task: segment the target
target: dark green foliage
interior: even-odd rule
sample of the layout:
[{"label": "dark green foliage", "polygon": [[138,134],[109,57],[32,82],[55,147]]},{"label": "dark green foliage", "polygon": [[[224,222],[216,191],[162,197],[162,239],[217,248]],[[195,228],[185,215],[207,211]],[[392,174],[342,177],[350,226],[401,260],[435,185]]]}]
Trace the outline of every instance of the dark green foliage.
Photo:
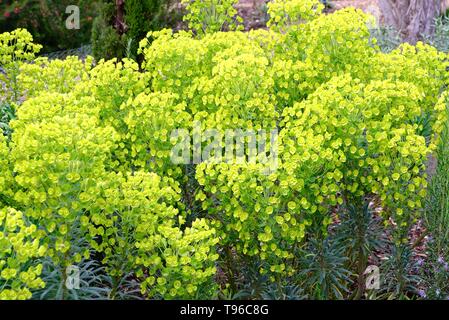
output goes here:
[{"label": "dark green foliage", "polygon": [[171,25],[177,20],[177,15],[172,12],[168,13],[171,0],[126,0],[124,3],[124,33],[120,30],[116,30],[116,24],[117,8],[114,0],[104,0],[100,7],[98,16],[94,22],[92,33],[93,54],[96,59],[110,59],[114,57],[121,58],[125,57],[132,58],[139,60],[137,56],[137,50],[139,46],[139,42],[144,38],[149,31],[158,30]]},{"label": "dark green foliage", "polygon": [[[77,48],[90,42],[90,38],[93,18],[95,14],[97,1],[87,0],[25,0],[17,1],[8,0],[4,1],[0,1],[0,30],[5,31],[11,31],[18,28],[26,28],[33,35],[35,42],[43,45],[42,53]],[[65,13],[68,5],[77,5],[80,9],[80,29],[67,29],[65,22],[69,15]]]},{"label": "dark green foliage", "polygon": [[275,283],[266,287],[262,294],[262,299],[269,300],[303,300],[308,299],[303,290],[300,286],[290,283],[284,285],[280,285]]},{"label": "dark green foliage", "polygon": [[[140,291],[139,285],[136,280],[129,276],[125,276],[120,279],[118,283],[106,273],[103,266],[96,260],[84,260],[75,266],[79,271],[79,289],[67,289],[66,284],[66,274],[70,269],[65,271],[58,268],[52,263],[50,259],[43,260],[43,278],[46,283],[46,288],[34,292],[33,298],[40,300],[53,300],[57,299],[74,300],[141,300],[142,298]],[[72,271],[72,276],[76,273]]]},{"label": "dark green foliage", "polygon": [[57,299],[72,300],[79,300],[83,299],[92,300],[103,300],[108,298],[108,288],[103,284],[107,279],[102,267],[95,260],[83,261],[78,265],[80,278],[79,289],[67,289],[66,284],[66,272],[55,266],[50,259],[46,259],[42,262],[43,266],[43,272],[42,277],[47,285],[44,289],[34,292],[33,297],[39,300],[53,300]]},{"label": "dark green foliage", "polygon": [[116,30],[113,26],[113,22],[115,13],[115,3],[112,1],[102,3],[99,7],[99,14],[95,19],[93,23],[91,40],[92,44],[92,52],[95,58],[100,59],[102,58],[109,59],[116,57],[120,59],[125,56],[125,41],[122,36],[118,34]]},{"label": "dark green foliage", "polygon": [[126,11],[125,22],[128,29],[126,33],[127,43],[130,44],[128,49],[131,53],[131,55],[135,55],[137,51],[140,42],[146,35],[149,30],[157,30],[165,25],[165,19],[167,8],[166,9],[167,1],[165,0],[125,0],[125,13]]},{"label": "dark green foliage", "polygon": [[[33,298],[41,300],[104,300],[108,299],[131,300],[142,299],[139,285],[134,276],[124,272],[124,276],[117,279],[107,273],[104,265],[100,262],[101,258],[94,251],[90,251],[90,259],[83,259],[78,263],[68,266],[55,264],[51,258],[45,257],[41,260],[43,267],[42,278],[46,284],[45,288],[33,291]],[[73,249],[77,252],[83,251],[88,248],[89,244],[79,233],[79,225],[75,225],[69,232],[73,238],[77,240],[72,243]],[[79,277],[79,288],[73,287],[69,285],[76,285],[75,277]]]},{"label": "dark green foliage", "polygon": [[9,126],[9,122],[13,119],[15,118],[15,111],[12,105],[9,103],[5,101],[4,102],[0,101],[0,132],[3,132],[4,135],[9,136],[10,136],[11,132],[11,130]]},{"label": "dark green foliage", "polygon": [[303,283],[301,287],[306,288],[310,296],[307,298],[316,299],[344,299],[349,291],[350,284],[352,283],[351,278],[351,273],[346,267],[348,259],[344,254],[344,247],[331,239],[327,239],[323,241],[312,240],[309,243],[306,249],[302,254],[301,265],[302,267],[299,276]]},{"label": "dark green foliage", "polygon": [[449,227],[449,203],[449,129],[447,124],[442,136],[437,152],[437,170],[435,174],[432,178],[430,184],[424,217],[425,222],[429,232],[434,237],[434,243],[432,247],[440,254],[449,255]]},{"label": "dark green foliage", "polygon": [[235,291],[232,288],[218,293],[218,299],[233,300],[304,300],[308,298],[303,286],[299,285],[296,277],[283,277],[274,282],[270,278],[267,274],[260,274],[260,268],[269,268],[266,262],[258,261],[254,261],[242,259],[236,259],[236,269],[238,272],[235,276],[235,283],[237,288]]},{"label": "dark green foliage", "polygon": [[337,230],[336,236],[336,240],[339,245],[344,248],[346,256],[348,256],[350,260],[351,268],[357,269],[357,265],[360,257],[367,261],[368,257],[376,250],[380,250],[386,246],[387,241],[385,236],[383,227],[381,223],[381,219],[377,216],[374,213],[368,202],[367,201],[363,207],[357,207],[350,204],[348,209],[341,217],[342,221]]},{"label": "dark green foliage", "polygon": [[381,266],[381,288],[379,299],[409,299],[420,295],[423,299],[426,295],[417,288],[420,281],[419,276],[414,272],[419,266],[417,265],[418,261],[413,258],[413,248],[407,244],[403,244],[399,245],[393,245],[391,248],[391,252],[387,259]]},{"label": "dark green foliage", "polygon": [[431,238],[431,242],[428,247],[428,261],[426,261],[426,267],[422,270],[424,278],[427,283],[429,298],[438,299],[446,299],[449,295],[449,269],[447,261],[449,258],[449,165],[449,124],[448,123],[443,131],[436,155],[437,161],[437,169],[435,175],[432,177],[428,193],[428,197],[426,203],[426,209],[424,213],[424,221]]},{"label": "dark green foliage", "polygon": [[364,273],[368,265],[369,258],[375,250],[381,250],[386,247],[387,242],[385,233],[381,223],[381,219],[375,215],[368,200],[366,200],[364,205],[357,206],[350,204],[341,216],[342,222],[337,228],[336,233],[336,242],[339,248],[342,248],[344,255],[348,257],[348,269],[352,270],[357,276],[357,290],[353,298],[359,299],[363,296],[365,289],[365,278]]}]

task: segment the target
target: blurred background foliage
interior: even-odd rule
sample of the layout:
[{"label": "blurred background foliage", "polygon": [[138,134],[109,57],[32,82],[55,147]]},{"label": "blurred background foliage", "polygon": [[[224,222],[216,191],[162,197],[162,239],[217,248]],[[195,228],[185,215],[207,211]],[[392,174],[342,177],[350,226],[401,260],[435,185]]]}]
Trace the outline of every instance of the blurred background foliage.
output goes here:
[{"label": "blurred background foliage", "polygon": [[[183,9],[178,0],[130,0],[122,1],[123,18],[117,17],[118,6],[116,0],[0,0],[0,32],[11,31],[18,28],[25,28],[33,35],[35,42],[44,45],[41,53],[46,54],[73,49],[80,49],[81,55],[92,54],[98,59],[102,58],[109,59],[115,57],[121,58],[128,57],[139,60],[137,56],[137,49],[139,41],[144,38],[148,31],[159,30],[166,27],[176,29],[182,28],[181,22],[183,13]],[[436,19],[435,34],[431,35],[423,35],[423,40],[443,51],[449,51],[449,21],[448,12],[443,10],[440,17]],[[384,51],[390,51],[398,46],[402,42],[400,34],[391,27],[380,25],[378,29],[372,30],[380,45]],[[252,2],[253,12],[247,12],[241,9],[249,6],[248,1],[241,0],[237,6],[244,19],[248,19],[254,15],[258,15],[264,26],[266,22],[266,11],[257,12],[262,2],[265,6],[265,0]],[[68,30],[65,26],[65,21],[69,15],[65,11],[68,5],[80,6],[80,30]],[[340,1],[321,0],[328,10],[332,11]],[[121,19],[123,30],[118,29],[117,23]]]},{"label": "blurred background foliage", "polygon": [[129,57],[138,60],[137,51],[140,40],[144,38],[149,31],[162,29],[166,27],[174,27],[182,16],[175,10],[173,10],[174,0],[125,0],[121,6],[117,5],[116,0],[104,0],[102,1],[97,1],[97,15],[93,22],[92,37],[92,49],[94,57],[97,59],[105,58],[105,59]]},{"label": "blurred background foliage", "polygon": [[[12,31],[18,28],[25,28],[33,35],[35,42],[42,44],[43,48],[41,53],[46,54],[53,52],[78,48],[92,44],[93,55],[97,58],[107,58],[128,56],[135,58],[139,41],[144,37],[148,31],[161,29],[168,26],[173,28],[182,16],[174,8],[174,0],[130,0],[124,1],[124,15],[123,19],[124,33],[117,29],[117,9],[115,0],[0,0],[0,32]],[[70,5],[77,5],[80,9],[80,29],[67,30],[65,22],[69,15],[65,9]]]},{"label": "blurred background foliage", "polygon": [[[0,0],[0,32],[11,31],[18,28],[25,28],[33,35],[35,42],[40,43],[44,46],[42,52],[45,53],[62,50],[77,48],[90,42],[91,35],[92,23],[98,7],[98,1],[86,0]],[[70,30],[66,28],[65,22],[69,14],[66,14],[66,8],[70,5],[76,5],[80,7],[80,30]]]}]

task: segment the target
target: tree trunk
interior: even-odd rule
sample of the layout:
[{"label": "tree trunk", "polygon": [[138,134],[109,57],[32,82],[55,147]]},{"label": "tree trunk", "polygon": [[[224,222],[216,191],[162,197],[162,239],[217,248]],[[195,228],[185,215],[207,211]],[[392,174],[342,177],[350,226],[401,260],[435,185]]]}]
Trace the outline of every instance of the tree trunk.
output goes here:
[{"label": "tree trunk", "polygon": [[119,35],[126,33],[127,29],[124,19],[125,11],[125,0],[116,0],[116,14],[114,26],[116,30]]},{"label": "tree trunk", "polygon": [[432,36],[435,30],[435,26],[434,19],[439,15],[444,3],[444,0],[379,0],[379,5],[385,18],[386,24],[391,25],[399,31],[404,41],[413,44],[427,36]]}]

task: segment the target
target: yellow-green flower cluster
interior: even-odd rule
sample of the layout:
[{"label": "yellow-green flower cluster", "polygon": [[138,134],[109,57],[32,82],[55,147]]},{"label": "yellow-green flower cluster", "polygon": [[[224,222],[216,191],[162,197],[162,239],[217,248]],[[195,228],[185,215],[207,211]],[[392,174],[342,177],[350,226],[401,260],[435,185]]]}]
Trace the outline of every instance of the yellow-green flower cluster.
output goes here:
[{"label": "yellow-green flower cluster", "polygon": [[[302,208],[306,208],[316,212],[317,208],[311,208],[310,202],[304,197],[294,198],[293,193],[298,195],[288,183],[296,179],[292,176],[288,177],[284,174],[278,171],[267,176],[263,173],[263,165],[232,165],[226,164],[210,165],[203,163],[198,166],[196,177],[204,189],[197,194],[197,199],[203,202],[203,209],[206,209],[213,222],[214,227],[219,231],[221,245],[234,247],[238,253],[252,257],[257,257],[268,262],[271,270],[260,270],[261,272],[268,271],[281,273],[286,272],[290,274],[294,271],[285,262],[294,258],[292,248],[304,238],[306,227],[310,224],[305,215],[298,215]],[[296,183],[296,190],[304,190],[304,186]],[[296,202],[286,200],[298,200]]]},{"label": "yellow-green flower cluster", "polygon": [[49,60],[45,57],[40,57],[34,60],[34,63],[28,64],[23,64],[20,69],[20,73],[18,76],[18,84],[21,91],[28,98],[35,97],[45,91],[49,92],[68,93],[73,90],[77,83],[88,80],[88,73],[92,66],[92,60],[90,57],[85,61],[80,60],[78,57],[70,56],[63,60],[56,59],[54,60]]},{"label": "yellow-green flower cluster", "polygon": [[[118,137],[114,144],[111,157],[105,166],[121,171],[131,170],[130,150],[133,143],[129,134],[129,128],[125,122],[128,112],[128,107],[130,103],[134,98],[145,90],[147,76],[143,73],[138,72],[139,68],[138,64],[131,60],[125,59],[119,62],[115,59],[107,61],[101,60],[96,67],[92,69],[88,76],[89,80],[81,83],[74,89],[75,101],[76,102],[89,96],[95,108],[97,117],[102,125],[106,125],[114,128]],[[90,112],[86,106],[82,112]]]},{"label": "yellow-green flower cluster", "polygon": [[[92,249],[104,254],[104,262],[112,276],[123,276],[131,272],[142,279],[142,293],[149,297],[178,298],[193,298],[200,294],[213,294],[213,278],[217,256],[214,252],[217,241],[214,229],[204,220],[192,220],[187,227],[181,197],[180,184],[168,176],[180,177],[182,173],[178,167],[169,165],[167,157],[171,144],[167,137],[172,129],[186,124],[190,117],[187,112],[181,113],[187,107],[172,93],[145,93],[149,74],[139,72],[139,66],[133,60],[101,61],[92,69],[90,57],[84,62],[72,57],[65,60],[36,59],[35,64],[23,66],[19,84],[28,97],[17,109],[17,118],[10,123],[14,132],[8,147],[4,138],[0,136],[0,165],[2,184],[1,195],[10,197],[15,205],[23,209],[25,216],[39,226],[37,234],[48,249],[46,255],[63,270],[67,266],[89,258]],[[147,261],[159,255],[161,263],[150,267]],[[81,239],[89,244],[79,249],[76,244]],[[162,173],[163,177],[137,169]],[[178,112],[178,121],[169,122]],[[174,264],[175,257],[180,264]]]},{"label": "yellow-green flower cluster", "polygon": [[14,182],[12,172],[11,163],[9,159],[9,148],[7,144],[6,139],[3,135],[2,131],[0,129],[0,206],[6,199],[4,198],[10,198],[14,195],[12,190]]},{"label": "yellow-green flower cluster", "polygon": [[[224,245],[233,246],[240,254],[259,257],[269,262],[271,272],[293,271],[286,263],[292,256],[292,248],[304,238],[312,224],[321,224],[323,232],[331,221],[329,213],[333,207],[349,202],[362,201],[367,196],[376,194],[385,206],[385,213],[404,225],[413,220],[425,194],[426,184],[425,167],[427,156],[434,146],[433,134],[426,134],[429,125],[437,129],[443,120],[437,104],[441,90],[447,83],[447,55],[423,44],[413,47],[406,44],[389,54],[382,53],[370,35],[367,23],[371,18],[357,9],[342,10],[330,15],[320,15],[318,2],[291,2],[287,8],[304,19],[300,25],[292,23],[282,34],[272,30],[246,34],[236,33],[215,33],[196,39],[185,33],[172,34],[169,30],[148,35],[155,38],[151,45],[145,39],[140,45],[145,58],[144,68],[151,74],[150,85],[154,91],[176,94],[177,103],[186,103],[182,110],[194,116],[192,120],[202,121],[201,133],[211,127],[221,132],[228,128],[265,129],[279,128],[279,169],[270,175],[263,174],[263,165],[202,163],[196,167],[196,179],[203,188],[195,197],[207,212]],[[269,4],[274,8],[285,10],[287,2]]]},{"label": "yellow-green flower cluster", "polygon": [[238,2],[238,0],[182,0],[181,3],[186,6],[187,14],[184,15],[183,20],[187,22],[190,29],[200,35],[228,30],[239,30],[242,28],[240,24],[243,22],[242,18],[238,16],[236,8],[234,7]]},{"label": "yellow-green flower cluster", "polygon": [[433,144],[431,144],[432,151],[436,150],[437,145],[440,141],[440,135],[444,129],[444,127],[448,120],[449,110],[448,112],[449,104],[449,90],[445,90],[441,96],[435,106],[436,119],[433,128],[433,132],[437,135],[436,139]]},{"label": "yellow-green flower cluster", "polygon": [[286,31],[290,26],[312,20],[321,14],[322,10],[324,9],[324,5],[318,0],[274,0],[267,3],[268,10],[267,12],[270,18],[266,25],[272,29],[278,31]]},{"label": "yellow-green flower cluster", "polygon": [[415,47],[407,43],[401,45],[395,50],[388,54],[376,53],[369,62],[371,66],[369,74],[367,76],[368,79],[378,79],[387,78],[391,80],[397,80],[412,83],[425,93],[424,99],[422,101],[425,107],[425,112],[432,112],[441,90],[441,84],[449,82],[449,74],[447,71],[449,67],[449,63],[446,53],[440,52],[435,47],[418,42]]},{"label": "yellow-green flower cluster", "polygon": [[[180,201],[180,189],[170,187],[174,184],[171,178],[162,178],[156,174],[137,171],[126,176],[119,174],[109,174],[109,184],[101,192],[102,202],[90,208],[91,213],[89,230],[92,237],[101,238],[100,242],[92,240],[92,248],[105,254],[103,261],[107,266],[109,273],[115,276],[122,276],[132,271],[142,280],[141,285],[142,293],[152,297],[162,297],[166,299],[197,297],[198,292],[214,289],[211,280],[216,271],[214,263],[218,257],[214,252],[214,247],[218,241],[214,229],[210,228],[205,220],[194,220],[191,227],[185,227],[185,219],[173,205]],[[84,223],[89,224],[87,218]],[[209,295],[214,292],[207,291]]]},{"label": "yellow-green flower cluster", "polygon": [[[160,228],[162,238],[158,237],[149,237],[144,239],[136,244],[139,250],[137,263],[145,267],[149,267],[150,276],[142,284],[142,289],[152,296],[157,295],[170,299],[180,299],[208,297],[215,296],[216,286],[212,281],[216,271],[215,262],[219,257],[214,248],[219,240],[216,236],[215,229],[211,228],[206,220],[202,219],[193,220],[192,226],[182,230],[178,227],[165,226]],[[147,246],[158,248],[162,254],[159,258],[152,255]]]},{"label": "yellow-green flower cluster", "polygon": [[155,92],[149,94],[143,93],[139,95],[133,100],[128,101],[121,107],[127,111],[125,119],[127,130],[126,138],[129,142],[131,163],[138,168],[145,169],[179,178],[183,173],[182,168],[172,164],[170,158],[172,146],[170,139],[171,132],[178,128],[188,128],[191,124],[191,116],[186,110],[186,104],[177,102],[177,97],[175,94]]},{"label": "yellow-green flower cluster", "polygon": [[[129,135],[132,139],[132,155],[138,157],[135,165],[141,166],[149,165],[153,171],[157,166],[173,176],[172,172],[179,174],[181,168],[170,162],[170,151],[179,140],[169,138],[174,129],[180,128],[194,134],[203,134],[209,129],[214,129],[223,136],[227,129],[250,129],[257,131],[266,128],[275,129],[279,114],[276,109],[276,100],[270,68],[270,55],[267,49],[270,45],[270,39],[275,37],[271,31],[251,32],[247,34],[238,32],[216,33],[197,39],[186,33],[173,34],[170,30],[148,34],[149,38],[154,37],[150,47],[148,39],[141,41],[141,50],[145,57],[144,66],[150,77],[150,86],[154,92],[139,95],[134,101],[127,104],[132,106],[126,120],[130,130]],[[218,145],[224,146],[224,139]]]},{"label": "yellow-green flower cluster", "polygon": [[[14,163],[15,182],[19,188],[13,199],[25,208],[24,213],[45,230],[46,236],[44,240],[49,247],[48,255],[57,263],[67,264],[80,261],[80,254],[88,257],[88,252],[71,252],[71,242],[74,236],[72,228],[78,224],[86,209],[96,202],[106,161],[110,157],[110,153],[115,137],[115,131],[109,127],[99,127],[97,119],[89,115],[68,113],[67,115],[56,115],[47,120],[30,122],[23,126],[18,119],[12,123],[13,132],[10,157]],[[29,104],[25,104],[20,108],[23,113],[27,107],[33,108],[32,99]]]},{"label": "yellow-green flower cluster", "polygon": [[344,196],[346,201],[356,201],[369,194],[376,194],[399,221],[412,218],[411,214],[402,218],[403,212],[422,207],[421,199],[425,195],[426,179],[424,172],[427,157],[431,150],[421,132],[419,123],[415,123],[417,118],[426,111],[423,103],[424,95],[415,85],[406,82],[385,80],[372,81],[366,84],[347,76],[337,77],[322,86],[306,100],[292,108],[285,109],[283,122],[288,130],[304,130],[304,126],[313,131],[315,136],[324,139],[321,148],[327,153],[319,156],[326,158],[328,171],[323,172],[330,180],[334,180],[335,187],[332,193],[338,192]]},{"label": "yellow-green flower cluster", "polygon": [[37,226],[26,222],[21,212],[9,207],[4,207],[0,209],[0,300],[23,300],[30,299],[32,295],[30,290],[35,289],[42,288],[46,285],[39,277],[42,271],[42,265],[34,263],[36,259],[45,255],[46,248],[40,244],[40,240],[37,236]]},{"label": "yellow-green flower cluster", "polygon": [[334,77],[348,73],[358,78],[365,78],[373,72],[370,60],[377,52],[374,47],[375,39],[371,39],[367,23],[369,17],[360,10],[348,9],[340,10],[330,15],[321,15],[307,23],[291,27],[285,35],[276,45],[276,53],[273,60],[273,74],[279,107],[285,107],[303,99],[313,92],[322,84]]},{"label": "yellow-green flower cluster", "polygon": [[32,35],[25,29],[17,29],[11,32],[5,32],[0,34],[0,64],[5,68],[18,62],[31,61],[35,58],[35,54],[38,53],[42,46],[37,44],[34,44]]},{"label": "yellow-green flower cluster", "polygon": [[32,35],[25,29],[18,29],[11,32],[0,33],[0,65],[3,69],[5,73],[0,73],[0,80],[6,84],[6,91],[5,93],[2,86],[0,93],[5,97],[15,96],[17,93],[17,77],[19,73],[19,68],[24,62],[33,60],[42,47],[42,45],[34,44]]},{"label": "yellow-green flower cluster", "polygon": [[[131,273],[141,281],[142,294],[150,298],[183,298],[210,297],[214,289],[213,276],[220,246],[251,260],[263,260],[260,271],[278,277],[296,272],[298,248],[311,232],[326,232],[336,208],[376,197],[382,202],[383,215],[394,220],[399,228],[408,225],[417,217],[427,186],[425,171],[428,154],[433,151],[446,116],[448,92],[441,94],[448,84],[448,56],[427,45],[403,45],[390,53],[381,53],[367,27],[368,16],[354,9],[341,10],[333,14],[322,15],[319,1],[277,1],[270,4],[271,29],[248,32],[217,32],[223,25],[220,15],[233,16],[232,1],[219,4],[210,30],[203,29],[203,15],[210,2],[189,1],[191,27],[202,34],[196,38],[192,33],[167,30],[149,33],[139,48],[145,59],[141,66],[131,60],[99,61],[94,68],[90,58],[83,62],[75,58],[52,61],[40,58],[33,64],[22,65],[18,83],[26,99],[17,109],[17,119],[11,122],[12,137],[8,144],[0,135],[0,200],[22,212],[38,229],[35,233],[56,265],[63,267],[90,258],[90,250],[99,253],[109,274],[116,278]],[[278,131],[276,163],[222,162],[207,161],[191,166],[174,163],[171,158],[173,148],[178,142],[171,134],[178,129],[203,136],[194,149],[211,142],[206,133],[211,129],[224,136],[227,130]],[[80,237],[88,243],[80,252],[73,243]],[[17,275],[7,270],[5,275],[13,279]],[[266,144],[266,154],[276,142]],[[226,146],[224,138],[217,147]]]}]

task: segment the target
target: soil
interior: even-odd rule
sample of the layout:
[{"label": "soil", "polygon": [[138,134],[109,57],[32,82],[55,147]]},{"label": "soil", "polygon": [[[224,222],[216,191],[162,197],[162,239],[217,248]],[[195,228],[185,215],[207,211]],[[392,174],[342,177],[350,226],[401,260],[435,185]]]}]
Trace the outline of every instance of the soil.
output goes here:
[{"label": "soil", "polygon": [[340,9],[351,6],[361,9],[367,12],[374,9],[379,9],[378,2],[378,0],[333,0],[335,1],[331,1],[331,5],[333,5],[336,9]]},{"label": "soil", "polygon": [[243,18],[245,30],[255,29],[262,28],[266,27],[266,23],[268,20],[266,2],[267,4],[268,0],[240,0],[236,6],[239,15]]}]

